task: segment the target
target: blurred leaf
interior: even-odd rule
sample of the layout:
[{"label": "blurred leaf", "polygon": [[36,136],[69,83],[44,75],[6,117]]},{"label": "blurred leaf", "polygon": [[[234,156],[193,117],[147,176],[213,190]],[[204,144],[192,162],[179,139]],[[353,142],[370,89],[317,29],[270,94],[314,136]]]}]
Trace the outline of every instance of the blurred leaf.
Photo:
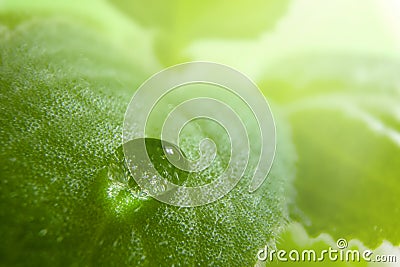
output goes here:
[{"label": "blurred leaf", "polygon": [[[400,244],[400,233],[397,222],[400,215],[398,200],[400,193],[400,123],[399,108],[400,98],[398,69],[400,62],[395,60],[360,57],[344,57],[337,56],[330,58],[299,58],[284,62],[272,72],[263,84],[263,88],[280,88],[268,92],[269,96],[285,105],[286,111],[293,128],[294,140],[298,154],[296,187],[298,194],[293,210],[295,218],[300,220],[311,234],[316,235],[326,231],[335,238],[358,238],[368,246],[375,247],[386,239],[396,245]],[[290,77],[290,82],[284,82],[283,77]]]},{"label": "blurred leaf", "polygon": [[[325,1],[294,0],[290,2],[289,8],[274,29],[261,33],[258,38],[229,40],[225,39],[205,39],[194,42],[185,50],[192,60],[205,60],[214,61],[233,66],[242,71],[258,82],[263,81],[273,73],[280,71],[287,74],[286,78],[280,75],[281,82],[293,84],[300,80],[290,80],[293,73],[285,72],[285,64],[291,64],[286,66],[291,70],[293,64],[302,71],[307,60],[320,59],[320,67],[324,65],[322,61],[328,59],[333,60],[338,56],[347,60],[337,63],[346,69],[347,63],[351,65],[354,57],[362,57],[379,59],[400,57],[400,42],[396,35],[392,34],[392,30],[400,28],[394,23],[399,16],[393,7],[394,20],[383,10],[383,6],[388,5],[390,1],[370,0],[365,0],[362,5],[345,0]],[[318,70],[322,75],[329,74],[329,70],[322,68]],[[323,84],[329,86],[329,82],[335,85],[336,80],[332,79]],[[340,71],[336,70],[337,77],[341,80]],[[322,85],[319,90],[325,90]],[[270,91],[274,88],[264,88]],[[317,75],[312,77],[318,79]]]},{"label": "blurred leaf", "polygon": [[279,18],[284,14],[288,6],[289,0],[278,1],[264,0],[238,1],[214,0],[200,1],[184,1],[180,0],[168,1],[150,0],[152,1],[140,1],[110,0],[114,5],[134,20],[145,26],[156,29],[158,34],[157,53],[158,57],[167,65],[183,62],[185,55],[182,53],[186,46],[195,40],[209,38],[215,39],[228,38],[236,39],[241,38],[253,38],[274,26]]},{"label": "blurred leaf", "polygon": [[[398,196],[400,192],[399,172],[400,160],[399,154],[400,150],[398,145],[388,138],[374,132],[364,123],[339,113],[320,109],[315,109],[309,112],[300,112],[293,117],[296,136],[295,140],[299,153],[299,166],[297,186],[299,193],[297,204],[308,218],[304,221],[311,233],[328,232],[335,237],[358,238],[370,246],[375,247],[385,239],[400,245],[400,235],[396,218],[400,218],[400,213],[398,205]],[[314,189],[309,191],[310,186]]]}]

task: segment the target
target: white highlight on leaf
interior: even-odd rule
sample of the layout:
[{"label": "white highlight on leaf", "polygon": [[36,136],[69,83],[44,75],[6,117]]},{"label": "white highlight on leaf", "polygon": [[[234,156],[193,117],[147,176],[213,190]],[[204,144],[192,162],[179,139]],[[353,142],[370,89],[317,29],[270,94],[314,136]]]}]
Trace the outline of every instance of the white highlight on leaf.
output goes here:
[{"label": "white highlight on leaf", "polygon": [[[400,148],[400,133],[394,129],[386,125],[380,120],[369,113],[360,107],[361,106],[358,102],[363,102],[356,98],[352,98],[348,96],[343,96],[334,94],[336,95],[326,95],[317,97],[309,98],[295,102],[295,103],[288,105],[286,111],[289,115],[302,110],[315,109],[338,110],[342,111],[346,115],[364,122],[367,127],[372,131],[386,137],[395,143]],[[382,110],[386,112],[391,111],[390,115],[398,119],[400,118],[400,109],[396,107],[394,108],[386,105]]]},{"label": "white highlight on leaf", "polygon": [[385,136],[392,140],[395,143],[400,147],[400,134],[395,130],[389,127],[388,127],[382,122],[378,119],[372,116],[366,112],[358,108],[350,106],[346,107],[350,115],[361,120],[361,121],[365,122],[368,127],[375,132]]}]

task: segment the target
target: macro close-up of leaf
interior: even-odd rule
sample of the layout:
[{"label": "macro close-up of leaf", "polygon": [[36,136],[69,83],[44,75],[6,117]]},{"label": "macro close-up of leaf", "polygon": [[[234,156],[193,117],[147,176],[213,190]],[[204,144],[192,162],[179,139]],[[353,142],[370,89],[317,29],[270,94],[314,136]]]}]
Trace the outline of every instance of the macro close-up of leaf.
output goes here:
[{"label": "macro close-up of leaf", "polygon": [[[0,266],[270,266],[290,264],[310,266],[392,266],[396,265],[361,262],[260,262],[257,256],[260,249],[313,249],[317,251],[336,246],[336,239],[347,239],[350,248],[397,255],[400,262],[399,197],[400,191],[400,57],[399,7],[390,1],[367,0],[361,7],[343,0],[324,4],[305,0],[240,2],[229,4],[223,1],[189,2],[180,1],[143,3],[120,0],[100,1],[0,1],[0,105],[1,109],[0,152]],[[191,60],[210,61],[228,64],[247,74],[259,87],[273,112],[276,129],[276,150],[273,165],[264,183],[252,194],[248,190],[252,175],[247,171],[235,188],[217,201],[199,207],[177,207],[158,201],[137,184],[125,161],[122,147],[124,116],[133,94],[152,75],[169,66]],[[230,147],[226,145],[227,139],[214,124],[194,123],[179,147],[181,154],[195,159],[199,153],[197,144],[205,138],[214,138],[219,150],[211,168],[204,172],[185,175],[168,165],[160,154],[162,147],[158,139],[147,139],[147,148],[156,170],[165,170],[175,183],[194,185],[213,181],[229,161]],[[180,101],[181,95],[173,94],[151,119],[157,122],[172,103]],[[207,93],[227,102],[228,98],[211,90]],[[251,135],[260,130],[250,124]],[[243,115],[246,123],[253,118]],[[202,86],[190,89],[201,92]],[[260,143],[252,142],[251,147],[258,147]]]}]

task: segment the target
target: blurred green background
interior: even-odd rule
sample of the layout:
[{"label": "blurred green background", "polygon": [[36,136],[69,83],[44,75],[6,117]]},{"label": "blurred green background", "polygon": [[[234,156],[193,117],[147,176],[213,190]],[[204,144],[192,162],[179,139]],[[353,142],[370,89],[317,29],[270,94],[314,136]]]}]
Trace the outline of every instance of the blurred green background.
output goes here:
[{"label": "blurred green background", "polygon": [[[37,1],[1,0],[0,4],[1,72],[1,186],[1,246],[0,261],[3,266],[42,265],[154,265],[222,265],[241,266],[255,263],[258,243],[266,242],[279,248],[323,248],[344,237],[359,249],[369,248],[400,257],[400,204],[400,2],[395,0],[335,1],[300,0],[198,1],[127,1],[123,0]],[[270,103],[277,121],[278,135],[278,156],[271,180],[280,182],[259,194],[268,204],[235,208],[217,207],[213,216],[221,211],[233,213],[232,221],[239,229],[221,227],[221,240],[215,239],[215,249],[211,248],[214,240],[197,247],[187,245],[190,234],[177,235],[176,240],[152,261],[151,256],[159,237],[166,238],[185,228],[183,224],[190,214],[199,224],[198,239],[209,238],[213,228],[210,218],[202,212],[171,211],[148,201],[142,204],[120,195],[105,203],[107,214],[117,206],[128,213],[138,205],[144,210],[142,216],[155,210],[179,218],[172,224],[167,224],[171,231],[159,236],[150,231],[136,235],[131,225],[147,224],[149,220],[119,219],[97,224],[99,210],[79,211],[85,207],[97,207],[99,195],[87,189],[95,184],[100,192],[107,184],[93,182],[110,162],[119,144],[123,115],[126,105],[136,88],[151,75],[168,66],[192,60],[211,61],[229,65],[244,73],[256,82]],[[257,222],[251,232],[245,229],[254,222],[246,212],[248,208],[278,215],[253,215]],[[333,266],[398,266],[393,264],[335,262]],[[100,245],[78,241],[92,235],[99,236]],[[121,226],[130,240],[114,238],[119,232]],[[248,250],[240,246],[245,241],[256,247]],[[102,234],[110,246],[101,247]],[[155,231],[164,231],[163,224],[158,223]],[[232,237],[232,243],[220,241]],[[256,201],[250,196],[248,203]]]}]

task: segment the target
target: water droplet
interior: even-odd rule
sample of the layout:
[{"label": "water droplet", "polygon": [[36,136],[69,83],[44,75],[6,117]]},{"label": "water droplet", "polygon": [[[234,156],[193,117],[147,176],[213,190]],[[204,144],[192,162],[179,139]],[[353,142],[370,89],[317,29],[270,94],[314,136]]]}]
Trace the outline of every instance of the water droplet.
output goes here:
[{"label": "water droplet", "polygon": [[46,235],[48,231],[46,230],[48,229],[43,229],[41,230],[40,230],[38,234],[40,235],[38,236],[42,236],[42,237]]},{"label": "water droplet", "polygon": [[[134,176],[139,174],[141,178],[150,179],[150,185],[156,185],[158,180],[165,179],[177,185],[182,185],[187,179],[189,173],[180,169],[174,165],[178,164],[180,166],[185,166],[186,161],[186,157],[182,150],[177,146],[169,142],[153,138],[139,138],[130,141],[124,144],[126,150],[131,151],[127,159],[137,159],[134,163],[137,168],[130,168]],[[140,151],[143,146],[143,141],[145,142],[146,150],[148,157],[144,157],[143,155],[135,155],[136,151]],[[148,159],[152,162],[148,166]],[[156,179],[152,176],[157,175]]]},{"label": "water droplet", "polygon": [[142,191],[139,193],[139,197],[140,197],[144,198],[148,196],[148,193],[146,191]]}]

